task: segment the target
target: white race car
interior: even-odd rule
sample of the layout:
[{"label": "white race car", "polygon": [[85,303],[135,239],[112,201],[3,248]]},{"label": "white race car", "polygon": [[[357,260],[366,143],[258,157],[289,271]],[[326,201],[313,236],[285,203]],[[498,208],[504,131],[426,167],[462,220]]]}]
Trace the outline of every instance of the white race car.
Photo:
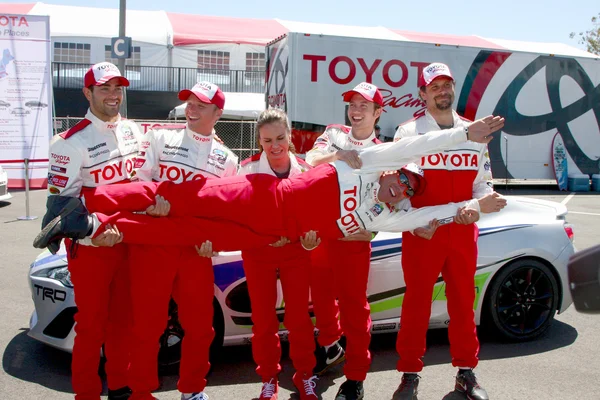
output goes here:
[{"label": "white race car", "polygon": [[12,194],[8,193],[8,177],[6,172],[0,165],[0,201],[6,201],[13,197],[10,195]]},{"label": "white race car", "polygon": [[[474,283],[476,297],[474,306],[476,323],[492,328],[502,336],[517,341],[529,340],[537,337],[546,331],[552,322],[555,314],[565,311],[572,302],[567,280],[567,265],[569,258],[574,252],[572,227],[565,220],[567,210],[564,204],[522,197],[507,197],[509,205],[500,213],[484,215],[478,223],[480,230],[478,268]],[[77,311],[64,248],[56,256],[45,251],[32,263],[30,271],[30,286],[35,309],[31,317],[29,335],[37,340],[66,351],[72,351],[74,335],[74,315]],[[368,293],[371,309],[373,333],[398,331],[405,287],[401,265],[402,235],[380,232],[373,241]],[[239,251],[222,254],[214,259],[215,288],[214,307],[215,346],[249,343],[252,327],[250,302]],[[183,332],[178,322],[176,304],[170,306],[171,319],[161,339],[160,363],[169,365],[179,360],[180,342]],[[444,282],[440,277],[433,293],[430,329],[447,327],[449,320],[446,305]],[[283,297],[279,286],[278,317],[283,321]],[[281,335],[286,335],[283,325]]]}]

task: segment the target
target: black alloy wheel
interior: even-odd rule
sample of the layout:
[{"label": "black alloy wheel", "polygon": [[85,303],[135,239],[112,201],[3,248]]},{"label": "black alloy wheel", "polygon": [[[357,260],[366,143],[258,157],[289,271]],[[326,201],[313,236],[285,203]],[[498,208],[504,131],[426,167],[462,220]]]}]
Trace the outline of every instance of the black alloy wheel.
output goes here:
[{"label": "black alloy wheel", "polygon": [[524,341],[533,339],[544,333],[549,327],[557,310],[560,296],[559,288],[556,277],[546,265],[539,261],[531,259],[520,259],[505,267],[495,276],[487,295],[483,318],[486,325],[491,326],[503,337],[516,341]]}]

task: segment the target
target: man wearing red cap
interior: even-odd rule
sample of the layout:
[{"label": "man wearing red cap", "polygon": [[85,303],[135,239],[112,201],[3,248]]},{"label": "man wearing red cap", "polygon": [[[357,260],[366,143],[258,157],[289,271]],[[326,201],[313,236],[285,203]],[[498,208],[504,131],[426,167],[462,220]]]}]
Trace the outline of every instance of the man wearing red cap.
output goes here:
[{"label": "man wearing red cap", "polygon": [[[426,334],[430,317],[433,288],[440,273],[445,281],[448,310],[450,318],[449,335],[453,365],[459,368],[455,386],[457,390],[465,393],[469,399],[488,400],[487,393],[478,383],[472,369],[477,365],[479,346],[474,318],[474,278],[476,270],[478,229],[475,224],[466,225],[450,224],[439,227],[430,240],[406,232],[403,236],[402,262],[406,291],[403,301],[400,330],[397,339],[397,350],[400,358],[397,364],[398,371],[403,372],[402,382],[396,393],[397,399],[416,399],[419,380],[418,372],[423,368],[422,358],[426,349]],[[469,200],[473,198],[479,199],[480,211],[486,213],[500,211],[507,202],[493,191],[489,157],[486,145],[469,141],[441,153],[422,157],[419,165],[424,169],[427,186],[423,193],[415,195],[410,201],[416,208]],[[424,68],[418,82],[420,98],[426,103],[427,110],[424,115],[400,125],[397,130],[395,140],[444,129],[469,126],[471,122],[461,117],[452,109],[455,83],[447,64],[433,63]]]},{"label": "man wearing red cap", "polygon": [[[185,333],[183,340],[178,388],[183,400],[203,400],[209,397],[203,393],[206,383],[206,375],[210,368],[209,349],[214,336],[212,324],[214,287],[214,278],[211,258],[199,256],[193,247],[172,247],[132,245],[130,251],[133,262],[130,267],[133,278],[131,283],[132,307],[134,317],[133,332],[134,344],[132,348],[130,374],[130,386],[133,392],[131,399],[154,399],[150,392],[158,387],[157,359],[159,347],[159,339],[167,323],[169,303],[172,294],[178,306],[178,315]],[[238,158],[215,136],[214,125],[222,115],[225,102],[224,94],[218,86],[208,82],[199,82],[190,90],[182,90],[179,94],[179,99],[186,102],[185,112],[187,123],[162,127],[148,132],[141,142],[139,156],[136,162],[137,176],[140,180],[160,182],[168,181],[176,183],[207,178],[218,178],[237,175]]]},{"label": "man wearing red cap", "polygon": [[[364,394],[362,383],[365,379],[372,360],[368,349],[370,341],[370,310],[366,295],[371,253],[371,232],[362,230],[347,240],[328,240],[313,251],[311,274],[311,296],[319,332],[318,341],[321,348],[317,350],[317,361],[316,374],[322,374],[329,368],[343,361],[344,351],[338,342],[343,331],[347,340],[344,371],[347,381],[342,384],[336,399],[340,400],[361,399]],[[330,125],[316,141],[313,148],[307,153],[306,161],[314,166],[338,160],[343,161],[353,168],[361,167],[358,150],[364,149],[379,143],[374,129],[383,110],[383,98],[377,87],[369,83],[363,82],[350,91],[343,93],[343,100],[349,103],[347,114],[351,127],[342,125]],[[339,300],[339,311],[336,302],[336,296]]]},{"label": "man wearing red cap", "polygon": [[[78,312],[75,316],[76,321],[72,363],[72,381],[75,398],[79,400],[99,400],[103,385],[98,375],[101,348],[103,344],[107,360],[105,368],[107,376],[109,392],[108,398],[112,400],[127,399],[130,393],[128,385],[130,304],[126,246],[106,247],[94,247],[114,243],[115,235],[111,229],[92,240],[66,241],[68,265],[77,301]],[[55,200],[62,196],[77,197],[91,188],[128,181],[134,172],[134,163],[138,148],[138,129],[135,123],[121,118],[119,110],[123,97],[123,87],[129,86],[129,82],[112,63],[102,62],[89,69],[85,75],[83,92],[89,103],[89,109],[84,119],[72,128],[52,138],[50,146],[47,207],[49,211],[62,206]],[[60,240],[50,243],[49,247],[57,250],[60,244]]]}]

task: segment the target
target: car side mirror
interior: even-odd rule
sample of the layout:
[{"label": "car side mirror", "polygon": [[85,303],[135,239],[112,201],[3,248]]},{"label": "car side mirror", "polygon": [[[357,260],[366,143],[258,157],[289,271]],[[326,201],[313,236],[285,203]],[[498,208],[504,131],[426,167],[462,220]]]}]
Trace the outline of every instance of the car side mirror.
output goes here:
[{"label": "car side mirror", "polygon": [[583,313],[600,313],[600,245],[580,251],[571,256],[568,265],[568,271],[569,285],[575,306],[576,310]]}]

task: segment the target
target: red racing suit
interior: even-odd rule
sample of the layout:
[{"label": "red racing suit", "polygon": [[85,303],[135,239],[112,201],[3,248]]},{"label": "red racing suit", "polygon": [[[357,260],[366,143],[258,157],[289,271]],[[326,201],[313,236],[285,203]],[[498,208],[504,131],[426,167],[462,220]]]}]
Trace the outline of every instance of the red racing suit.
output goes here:
[{"label": "red racing suit", "polygon": [[[365,380],[371,361],[369,349],[371,320],[370,309],[366,296],[371,252],[371,242],[359,241],[341,242],[337,240],[329,240],[324,242],[312,252],[313,263],[311,269],[311,296],[316,319],[316,325],[319,331],[318,340],[321,346],[330,345],[341,337],[342,330],[347,336],[345,375],[349,380]],[[350,126],[338,125],[330,125],[316,141],[313,148],[307,154],[306,159],[309,164],[313,164],[315,156],[330,154],[340,150],[360,150],[381,143],[376,137],[374,132],[364,140],[355,140]],[[339,307],[342,311],[340,315],[336,298],[339,299]]]},{"label": "red racing suit", "polygon": [[[402,264],[406,286],[401,318],[401,326],[397,339],[397,349],[400,359],[397,364],[397,369],[402,372],[420,372],[423,367],[422,358],[426,349],[426,333],[429,322],[433,289],[440,273],[445,281],[448,311],[450,317],[449,330],[450,348],[453,366],[474,368],[477,364],[479,346],[474,319],[474,277],[476,270],[478,229],[476,224],[465,225],[449,224],[438,229],[431,240],[425,240],[407,232],[403,236]],[[489,157],[486,145],[468,141],[439,153],[421,158],[419,165],[424,169],[427,186],[422,194],[414,196],[411,201],[415,207],[424,207],[479,198],[493,191]],[[424,115],[399,126],[395,138],[399,140],[425,134],[440,129],[434,118],[427,111]],[[468,122],[453,111],[454,127],[468,126]]]},{"label": "red racing suit", "polygon": [[[131,285],[133,320],[133,343],[131,355],[130,386],[133,392],[132,399],[154,399],[150,392],[159,386],[157,364],[160,337],[167,325],[169,301],[172,294],[178,306],[178,315],[185,334],[182,343],[178,388],[181,393],[202,392],[206,385],[206,375],[210,369],[209,348],[214,336],[213,319],[214,276],[211,259],[199,256],[193,246],[170,247],[162,246],[130,245],[131,265]],[[139,157],[136,162],[137,176],[141,181],[169,182],[178,183],[200,179],[233,176],[237,171],[237,157],[212,134],[207,137],[187,129],[186,124],[176,124],[149,131],[141,141]]]},{"label": "red racing suit", "polygon": [[[104,343],[107,362],[105,367],[109,389],[117,389],[128,385],[130,305],[127,254],[127,246],[105,247],[93,247],[87,238],[79,241],[80,246],[73,246],[70,240],[66,241],[68,263],[77,303],[78,311],[75,317],[76,321],[72,363],[72,381],[75,398],[81,400],[91,399],[98,400],[102,391],[102,384],[98,374],[101,347]],[[84,119],[72,128],[52,138],[50,145],[48,184],[48,195],[79,196],[91,188],[119,183],[128,182],[134,171],[134,163],[138,148],[138,128],[134,122],[121,119],[114,123],[103,122],[88,110]]]},{"label": "red racing suit", "polygon": [[[423,155],[434,153],[466,141],[465,129],[458,128],[429,135],[410,138],[394,143],[386,143],[363,150],[360,154],[363,165],[360,171],[353,171],[344,161],[325,164],[290,179],[278,179],[267,174],[256,174],[212,180],[202,179],[184,182],[177,185],[170,182],[136,182],[116,188],[112,187],[98,188],[85,195],[85,202],[89,212],[94,213],[102,224],[116,224],[123,233],[125,243],[156,244],[171,246],[186,246],[210,240],[216,251],[254,248],[275,242],[280,236],[286,236],[293,242],[310,230],[316,230],[323,239],[335,239],[355,233],[360,230],[399,232],[426,225],[431,219],[452,220],[458,208],[470,204],[466,202],[419,209],[412,208],[408,198],[392,206],[378,200],[380,172],[399,168]],[[132,213],[154,205],[156,194],[165,197],[171,204],[169,218],[156,218]],[[312,208],[305,204],[318,204],[319,212]],[[264,215],[269,215],[269,220],[265,221]]]},{"label": "red racing suit", "polygon": [[[273,247],[267,246],[242,251],[243,262],[252,308],[253,333],[252,342],[253,357],[257,365],[256,371],[265,382],[278,375],[281,370],[280,359],[282,355],[278,333],[280,323],[275,308],[282,308],[285,301],[284,324],[289,333],[290,356],[296,370],[302,374],[306,373],[310,376],[316,363],[314,355],[315,344],[314,339],[314,328],[309,315],[309,277],[310,253],[303,248],[300,243],[296,242],[282,247]],[[269,164],[266,154],[262,152],[241,162],[240,175],[260,173],[275,175]],[[291,164],[289,177],[296,176],[312,168],[301,159],[289,152]],[[278,304],[277,283],[279,277],[283,293],[283,301]]]}]

